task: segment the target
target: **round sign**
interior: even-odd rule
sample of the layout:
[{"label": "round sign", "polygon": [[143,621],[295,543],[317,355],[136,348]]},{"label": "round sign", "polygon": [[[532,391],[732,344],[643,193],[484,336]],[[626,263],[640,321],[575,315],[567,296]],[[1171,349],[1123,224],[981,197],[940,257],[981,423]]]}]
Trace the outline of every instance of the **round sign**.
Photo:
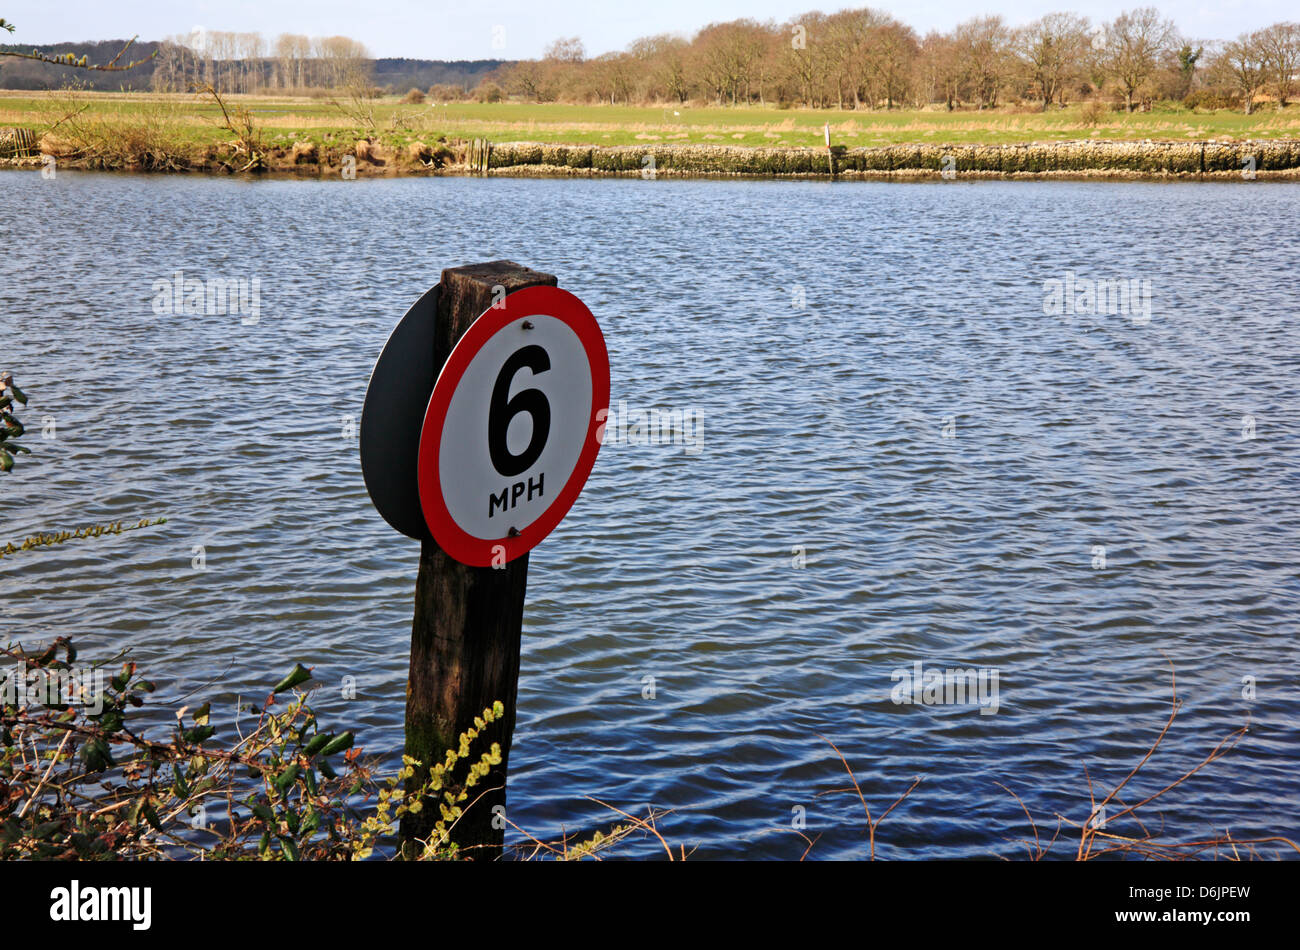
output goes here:
[{"label": "round sign", "polygon": [[592,468],[600,446],[598,432],[609,403],[609,367],[604,340],[594,316],[576,296],[554,287],[529,287],[510,294],[476,320],[455,345],[436,382],[425,416],[418,455],[419,496],[426,523],[438,545],[454,559],[473,566],[500,566],[526,553],[550,533],[572,506]]},{"label": "round sign", "polygon": [[428,536],[419,497],[417,478],[418,452],[425,410],[435,384],[434,337],[439,285],[435,285],[412,306],[388,338],[372,372],[362,410],[359,442],[364,483],[377,510],[391,526],[417,541]]}]

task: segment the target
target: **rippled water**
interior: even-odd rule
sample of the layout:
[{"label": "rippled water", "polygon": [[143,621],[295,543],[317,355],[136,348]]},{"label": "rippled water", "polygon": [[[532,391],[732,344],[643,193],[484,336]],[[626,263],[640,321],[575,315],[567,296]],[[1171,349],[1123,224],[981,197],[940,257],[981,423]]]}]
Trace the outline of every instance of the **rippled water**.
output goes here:
[{"label": "rippled water", "polygon": [[[806,845],[790,828],[800,806],[821,859],[864,854],[862,811],[824,734],[848,756],[876,815],[919,775],[923,784],[880,827],[878,853],[890,857],[1018,855],[1029,829],[1005,782],[1047,829],[1088,816],[1086,775],[1112,786],[1138,761],[1168,715],[1170,660],[1185,704],[1160,753],[1130,788],[1129,802],[1164,787],[1250,717],[1251,731],[1234,752],[1161,799],[1170,836],[1300,834],[1297,612],[1300,478],[1296,268],[1300,186],[1259,184],[642,182],[436,179],[344,182],[0,173],[0,299],[7,324],[1,361],[32,396],[28,425],[52,416],[56,433],[2,483],[3,538],[94,521],[166,516],[161,527],[23,554],[0,562],[7,634],[28,640],[70,634],[89,652],[128,646],[168,684],[167,701],[202,685],[216,697],[259,696],[295,660],[316,666],[324,713],[358,725],[368,751],[399,748],[417,545],[389,530],[370,505],[343,417],[358,417],[370,367],[392,325],[446,266],[505,257],[557,275],[601,320],[611,356],[613,401],[701,413],[701,447],[606,444],[576,508],[532,557],[510,790],[512,819],[540,835],[610,818],[587,794],[623,808],[667,807],[666,836],[706,857],[798,857]],[[260,317],[154,315],[152,283],[181,269],[189,276],[260,278]],[[1044,314],[1044,282],[1067,274],[1151,281],[1151,318]],[[998,670],[1000,708],[892,703],[893,672],[913,664]],[[359,698],[339,699],[338,682],[356,676]],[[206,571],[191,568],[196,544],[206,548]],[[1258,678],[1254,701],[1243,698],[1243,676]],[[621,852],[655,854],[653,841]]]}]

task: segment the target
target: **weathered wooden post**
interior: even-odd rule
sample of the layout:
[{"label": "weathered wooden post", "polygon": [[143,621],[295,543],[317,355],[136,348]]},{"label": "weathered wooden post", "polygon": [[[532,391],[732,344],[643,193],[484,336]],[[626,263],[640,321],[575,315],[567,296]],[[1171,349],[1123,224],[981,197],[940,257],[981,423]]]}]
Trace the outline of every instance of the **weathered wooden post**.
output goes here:
[{"label": "weathered wooden post", "polygon": [[492,146],[490,141],[485,139],[473,139],[470,143],[467,154],[467,165],[472,174],[487,176],[489,172],[490,157]]},{"label": "weathered wooden post", "polygon": [[[473,724],[474,717],[499,699],[505,706],[505,717],[490,726],[481,739],[484,749],[493,741],[501,743],[501,762],[480,786],[486,790],[454,828],[453,838],[470,856],[497,857],[503,838],[503,828],[493,828],[493,805],[504,805],[508,755],[514,725],[528,554],[500,567],[472,567],[452,559],[432,538],[423,539],[416,587],[406,711],[406,753],[426,764],[441,761],[446,750],[457,748],[459,735]],[[455,344],[474,321],[504,295],[529,286],[557,286],[557,277],[503,261],[443,270],[434,329],[434,366],[441,369]],[[400,833],[404,840],[426,837],[439,816],[436,802],[430,802],[419,814],[405,816]]]},{"label": "weathered wooden post", "polygon": [[[469,792],[449,835],[468,858],[499,857],[504,835],[505,782],[514,723],[529,550],[547,536],[573,504],[594,464],[609,398],[608,359],[599,325],[579,299],[557,288],[556,277],[505,260],[443,270],[441,283],[419,300],[393,332],[372,373],[361,425],[361,458],[367,489],[380,512],[395,529],[421,541],[405,712],[405,753],[422,763],[406,787],[415,791],[482,712],[500,700],[505,714],[482,730],[470,751],[471,762],[498,743],[501,760]],[[400,831],[404,849],[429,837],[442,817],[440,795],[424,801],[420,811],[402,816]],[[469,763],[462,760],[449,778],[459,785]]]}]

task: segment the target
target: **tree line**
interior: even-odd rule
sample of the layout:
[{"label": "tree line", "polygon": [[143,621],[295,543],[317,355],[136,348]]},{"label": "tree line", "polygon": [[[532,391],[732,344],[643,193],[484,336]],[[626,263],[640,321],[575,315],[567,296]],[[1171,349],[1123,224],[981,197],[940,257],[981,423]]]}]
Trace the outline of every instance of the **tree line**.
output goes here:
[{"label": "tree line", "polygon": [[744,19],[708,25],[689,38],[668,33],[636,40],[627,50],[588,58],[580,38],[557,39],[540,59],[519,62],[503,69],[499,80],[507,94],[538,102],[675,103],[749,104],[849,109],[889,109],[900,106],[984,109],[1011,102],[1034,103],[1043,110],[1087,98],[1109,95],[1131,112],[1158,99],[1186,99],[1189,95],[1235,102],[1251,113],[1261,95],[1272,96],[1281,107],[1294,96],[1300,76],[1300,23],[1278,23],[1227,42],[1192,40],[1154,7],[1142,7],[1101,23],[1070,12],[1053,13],[1016,28],[1000,16],[976,16],[947,31],[922,34],[890,14],[864,7],[830,14],[812,12],[781,24]]},{"label": "tree line", "polygon": [[269,42],[260,33],[196,30],[186,35],[169,36],[160,44],[151,84],[156,91],[178,91],[209,84],[224,92],[249,93],[270,90],[288,91],[324,88],[333,89],[371,81],[372,60],[366,46],[346,36],[316,37],[286,33]]},{"label": "tree line", "polygon": [[[622,51],[589,57],[579,37],[556,40],[539,59],[512,62],[437,63],[413,60],[373,60],[363,44],[346,36],[320,37],[284,33],[270,41],[258,33],[197,30],[140,47],[152,57],[112,80],[127,89],[145,82],[156,91],[179,92],[210,85],[224,93],[306,93],[318,90],[361,89],[392,92],[426,80],[433,100],[518,98],[542,103],[770,105],[849,109],[941,106],[949,110],[1031,104],[1044,110],[1088,99],[1109,99],[1131,111],[1161,100],[1182,100],[1191,105],[1238,106],[1250,114],[1263,99],[1285,108],[1300,88],[1300,22],[1280,22],[1229,41],[1193,40],[1154,7],[1141,7],[1100,23],[1071,12],[1052,13],[1017,28],[1000,16],[977,16],[950,29],[920,34],[897,17],[869,8],[809,13],[781,23],[743,19],[711,24],[690,36],[663,34],[638,39]],[[56,87],[61,74],[76,71],[45,61],[7,65],[0,82],[11,88]],[[417,102],[425,94],[415,88],[407,96]]]}]

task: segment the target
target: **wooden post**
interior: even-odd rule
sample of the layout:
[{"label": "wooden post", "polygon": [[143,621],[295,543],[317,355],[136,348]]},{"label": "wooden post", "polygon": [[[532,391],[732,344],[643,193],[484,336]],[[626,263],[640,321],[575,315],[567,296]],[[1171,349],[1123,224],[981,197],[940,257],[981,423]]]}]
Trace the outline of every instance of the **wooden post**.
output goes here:
[{"label": "wooden post", "polygon": [[491,142],[485,139],[472,139],[467,152],[466,163],[471,174],[485,176],[489,175],[489,166],[491,150]]},{"label": "wooden post", "polygon": [[[472,791],[451,838],[468,858],[493,859],[500,856],[504,827],[493,828],[493,806],[504,806],[508,756],[514,722],[528,558],[526,554],[501,568],[467,566],[452,559],[430,538],[422,544],[416,587],[406,711],[406,754],[427,765],[442,761],[448,749],[457,749],[459,735],[473,724],[474,717],[498,700],[504,704],[505,716],[484,731],[471,754],[475,760],[495,741],[501,745],[501,762]],[[435,325],[434,366],[442,368],[459,337],[504,294],[535,285],[557,286],[557,278],[505,260],[443,270]],[[439,817],[438,801],[426,801],[421,812],[403,817],[400,830],[404,848],[414,839],[426,839]],[[425,775],[419,768],[407,788],[418,787]]]}]

